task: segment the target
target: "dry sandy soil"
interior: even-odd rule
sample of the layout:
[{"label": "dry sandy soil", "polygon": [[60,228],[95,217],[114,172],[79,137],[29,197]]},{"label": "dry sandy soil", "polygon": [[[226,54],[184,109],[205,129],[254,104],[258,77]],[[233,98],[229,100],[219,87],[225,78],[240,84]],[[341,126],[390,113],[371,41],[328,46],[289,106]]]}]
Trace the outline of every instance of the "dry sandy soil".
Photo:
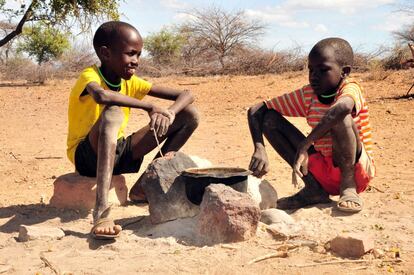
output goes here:
[{"label": "dry sandy soil", "polygon": [[[120,224],[127,225],[121,237],[115,242],[94,241],[87,237],[92,223],[90,213],[52,208],[46,204],[52,195],[54,178],[73,171],[73,167],[65,156],[67,125],[67,102],[70,89],[75,80],[51,80],[46,86],[0,85],[0,274],[55,274],[41,259],[43,254],[59,272],[70,274],[196,273],[220,274],[251,273],[276,274],[284,273],[303,274],[325,273],[372,274],[392,272],[414,274],[414,147],[411,139],[414,135],[414,99],[394,98],[405,94],[413,81],[414,70],[387,73],[384,80],[372,80],[375,76],[368,73],[354,75],[364,86],[369,104],[375,142],[374,150],[378,173],[369,190],[361,195],[365,202],[364,211],[354,215],[344,215],[335,210],[335,205],[320,205],[297,211],[291,215],[305,227],[299,239],[316,240],[320,245],[314,252],[306,247],[290,251],[287,258],[274,258],[251,264],[252,259],[274,252],[282,244],[260,228],[256,237],[248,241],[225,246],[197,247],[185,238],[186,221],[178,221],[168,226],[154,227],[148,221],[147,205],[130,205],[114,208],[113,215]],[[306,72],[278,75],[250,76],[223,76],[199,78],[181,77],[147,78],[157,84],[193,91],[201,117],[201,123],[193,137],[183,149],[186,153],[208,159],[215,165],[247,167],[253,149],[246,119],[246,109],[256,102],[306,84]],[[323,251],[323,244],[333,237],[344,232],[359,232],[373,237],[377,248],[385,251],[385,260],[374,259],[372,254],[363,256],[366,262],[308,266],[300,266],[322,261],[343,260]],[[20,224],[54,226],[62,228],[67,234],[63,239],[52,241],[34,241],[23,243],[16,241]],[[280,197],[297,192],[291,184],[289,167],[269,148],[271,171],[266,177],[278,191]],[[148,123],[147,115],[141,111],[134,111],[127,131],[131,132]],[[155,154],[146,158],[140,173],[126,176],[130,188]],[[399,249],[402,263],[386,262],[393,259],[392,249]],[[294,120],[304,132],[309,131],[303,120]]]}]

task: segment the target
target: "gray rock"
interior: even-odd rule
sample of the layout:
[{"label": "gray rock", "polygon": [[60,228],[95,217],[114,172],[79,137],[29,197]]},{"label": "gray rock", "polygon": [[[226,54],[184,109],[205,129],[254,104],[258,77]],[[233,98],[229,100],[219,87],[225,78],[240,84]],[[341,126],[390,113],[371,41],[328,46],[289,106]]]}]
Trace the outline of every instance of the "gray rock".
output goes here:
[{"label": "gray rock", "polygon": [[224,243],[242,241],[246,240],[255,235],[260,217],[260,210],[257,204],[248,194],[239,192],[223,184],[214,184],[206,187],[202,202],[200,206],[200,213],[198,219],[196,230],[202,244],[211,245],[218,243]]},{"label": "gray rock", "polygon": [[329,242],[329,246],[331,251],[342,257],[359,258],[369,251],[374,249],[374,239],[367,235],[363,234],[352,233],[350,234],[346,234],[338,236],[333,239]]},{"label": "gray rock", "polygon": [[185,154],[181,152],[175,152],[172,157],[165,157],[159,158],[153,161],[139,179],[137,184],[141,184],[149,203],[149,210],[151,222],[156,224],[180,218],[193,217],[199,213],[199,207],[191,203],[187,198],[185,190],[185,182],[180,173],[187,168],[197,167],[195,163]]},{"label": "gray rock", "polygon": [[18,238],[19,241],[24,242],[32,240],[42,239],[47,240],[59,239],[64,238],[65,234],[61,229],[53,227],[46,227],[21,225],[19,229],[19,233]]},{"label": "gray rock", "polygon": [[266,180],[262,180],[256,177],[252,176],[248,176],[247,192],[253,199],[255,201],[259,204],[260,209],[275,208],[278,197],[275,188]]},{"label": "gray rock", "polygon": [[260,221],[268,225],[276,223],[294,224],[296,223],[294,219],[288,214],[285,211],[273,208],[272,209],[268,209],[261,211],[261,217]]},{"label": "gray rock", "polygon": [[295,222],[293,218],[285,212],[281,210],[272,208],[272,209],[263,210],[261,214],[261,219],[260,221],[268,225],[267,230],[274,237],[277,239],[287,239],[298,235],[301,229],[301,226]]}]

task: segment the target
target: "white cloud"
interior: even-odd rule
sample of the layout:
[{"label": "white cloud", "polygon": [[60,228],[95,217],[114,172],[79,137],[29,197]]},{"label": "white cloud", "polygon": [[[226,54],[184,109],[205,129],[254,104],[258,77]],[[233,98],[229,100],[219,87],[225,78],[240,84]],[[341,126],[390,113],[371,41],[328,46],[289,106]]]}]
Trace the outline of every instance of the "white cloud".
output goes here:
[{"label": "white cloud", "polygon": [[184,9],[188,7],[188,4],[182,1],[176,0],[160,0],[160,2],[161,6],[162,6],[169,9]]},{"label": "white cloud", "polygon": [[290,12],[279,6],[271,8],[270,7],[260,10],[256,10],[248,9],[245,11],[247,16],[265,21],[265,22],[276,23],[282,26],[294,28],[304,28],[309,27],[308,23],[304,21],[300,21]]},{"label": "white cloud", "polygon": [[193,19],[194,19],[194,16],[189,13],[181,12],[174,14],[174,19],[178,21],[183,22]]},{"label": "white cloud", "polygon": [[396,12],[388,15],[379,23],[373,26],[373,30],[389,31],[389,32],[401,30],[406,25],[411,24],[414,20],[414,16],[401,12]]},{"label": "white cloud", "polygon": [[317,24],[314,28],[315,31],[321,33],[326,33],[328,32],[328,28],[323,24]]},{"label": "white cloud", "polygon": [[366,9],[375,8],[384,5],[391,4],[396,2],[396,0],[341,0],[314,0],[310,1],[300,0],[286,0],[282,5],[286,8],[290,10],[300,11],[303,10],[316,10],[320,11],[323,10],[338,11],[345,14],[349,14],[356,13],[360,11],[366,11]]}]

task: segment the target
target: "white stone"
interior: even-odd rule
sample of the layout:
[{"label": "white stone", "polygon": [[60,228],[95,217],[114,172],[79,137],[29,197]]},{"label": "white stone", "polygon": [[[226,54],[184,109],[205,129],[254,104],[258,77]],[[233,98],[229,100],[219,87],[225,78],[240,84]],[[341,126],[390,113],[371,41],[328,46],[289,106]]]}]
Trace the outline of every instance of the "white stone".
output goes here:
[{"label": "white stone", "polygon": [[21,225],[19,229],[19,233],[18,240],[22,242],[31,241],[29,240],[46,239],[44,240],[51,239],[59,239],[64,238],[65,234],[61,229],[54,227],[46,227]]},{"label": "white stone", "polygon": [[259,205],[260,209],[275,208],[278,197],[276,191],[273,187],[268,181],[260,179],[254,176],[248,176],[247,192],[255,202]]},{"label": "white stone", "polygon": [[212,164],[209,160],[199,157],[195,155],[189,155],[189,156],[192,160],[197,166],[199,168],[207,168],[212,166]]}]

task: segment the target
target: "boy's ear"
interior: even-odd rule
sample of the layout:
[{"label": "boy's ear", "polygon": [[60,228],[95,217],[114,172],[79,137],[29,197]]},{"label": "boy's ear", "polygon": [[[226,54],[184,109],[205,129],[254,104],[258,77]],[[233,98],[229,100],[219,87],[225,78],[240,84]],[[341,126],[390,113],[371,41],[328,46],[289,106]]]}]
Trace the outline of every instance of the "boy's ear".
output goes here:
[{"label": "boy's ear", "polygon": [[104,60],[108,59],[110,56],[110,52],[109,48],[105,46],[101,46],[99,49],[99,53],[100,57]]},{"label": "boy's ear", "polygon": [[342,71],[341,75],[343,79],[344,78],[346,77],[350,74],[351,70],[351,66],[347,65],[346,65],[342,67]]}]

